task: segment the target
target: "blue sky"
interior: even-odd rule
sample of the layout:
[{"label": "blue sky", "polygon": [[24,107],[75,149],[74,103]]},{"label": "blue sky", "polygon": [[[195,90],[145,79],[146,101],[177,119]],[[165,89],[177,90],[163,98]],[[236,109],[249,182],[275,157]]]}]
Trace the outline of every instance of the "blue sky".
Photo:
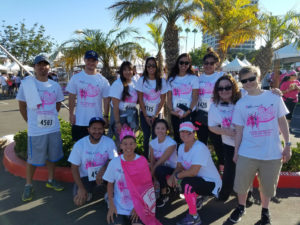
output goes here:
[{"label": "blue sky", "polygon": [[[116,1],[110,0],[50,0],[46,1],[36,0],[0,0],[1,11],[0,16],[0,21],[5,20],[7,24],[14,24],[25,19],[25,24],[31,27],[35,22],[45,26],[46,33],[55,39],[57,43],[61,43],[73,37],[73,32],[78,29],[82,29],[86,28],[93,29],[99,29],[105,32],[115,27],[115,23],[113,20],[113,11],[106,9]],[[300,12],[300,0],[259,0],[259,8],[265,11],[271,12],[275,15],[281,15],[292,9]],[[149,18],[143,18],[132,23],[131,26],[139,29],[141,35],[148,37],[145,23],[149,22]],[[193,36],[191,32],[189,36],[188,49],[193,48]],[[199,32],[196,37],[196,47],[201,46],[201,36]],[[151,54],[155,52],[153,47],[148,43],[144,45]],[[188,27],[192,30],[194,28],[192,24],[182,24],[182,28],[184,29]],[[124,28],[128,26],[128,24],[124,23],[119,27]],[[181,45],[185,47],[185,40],[181,40]]]}]

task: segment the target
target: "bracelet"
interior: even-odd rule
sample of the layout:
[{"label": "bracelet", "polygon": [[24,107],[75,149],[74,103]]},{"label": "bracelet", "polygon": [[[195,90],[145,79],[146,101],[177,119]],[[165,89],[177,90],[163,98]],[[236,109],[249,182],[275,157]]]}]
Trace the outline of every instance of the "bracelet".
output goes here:
[{"label": "bracelet", "polygon": [[178,174],[181,172],[176,172],[174,175],[177,180],[180,180],[180,178],[178,178]]}]

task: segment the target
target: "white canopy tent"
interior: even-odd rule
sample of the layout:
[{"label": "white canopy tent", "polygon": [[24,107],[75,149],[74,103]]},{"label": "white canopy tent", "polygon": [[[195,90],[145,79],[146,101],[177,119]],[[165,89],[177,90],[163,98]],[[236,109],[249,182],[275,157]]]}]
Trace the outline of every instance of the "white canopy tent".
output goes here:
[{"label": "white canopy tent", "polygon": [[281,63],[287,63],[296,62],[300,62],[300,49],[298,49],[296,45],[292,44],[290,44],[286,46],[275,51],[274,52],[273,60],[280,60]]},{"label": "white canopy tent", "polygon": [[251,66],[252,65],[245,57],[242,62],[249,66]]},{"label": "white canopy tent", "polygon": [[221,68],[222,67],[223,67],[229,64],[230,62],[230,61],[226,59],[222,64]]},{"label": "white canopy tent", "polygon": [[0,65],[0,71],[7,71],[8,69],[6,66],[2,65]]},{"label": "white canopy tent", "polygon": [[239,71],[242,67],[246,66],[248,66],[236,57],[234,60],[222,68],[223,70],[223,71],[227,72],[234,71]]},{"label": "white canopy tent", "polygon": [[9,71],[16,72],[14,71],[19,71],[20,70],[20,66],[15,62],[11,63],[8,67]]}]

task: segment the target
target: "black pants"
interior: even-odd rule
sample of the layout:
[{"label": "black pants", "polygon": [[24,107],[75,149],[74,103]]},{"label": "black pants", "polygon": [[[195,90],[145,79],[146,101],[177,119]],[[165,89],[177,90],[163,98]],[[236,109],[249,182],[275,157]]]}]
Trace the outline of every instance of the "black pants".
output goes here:
[{"label": "black pants", "polygon": [[208,141],[208,137],[210,140],[214,147],[214,149],[218,158],[219,165],[224,165],[224,157],[222,143],[221,135],[218,135],[210,131],[209,132],[208,126],[202,125],[203,126],[199,126],[199,131],[198,129],[197,134],[198,140],[202,142],[207,145]]},{"label": "black pants", "polygon": [[157,167],[155,171],[155,176],[160,184],[160,187],[161,189],[167,187],[167,181],[166,177],[169,175],[173,175],[172,174],[174,171],[174,169],[170,167],[162,165],[161,165]]},{"label": "black pants", "polygon": [[296,104],[298,104],[291,99],[288,98],[284,100],[285,104],[289,111],[289,114],[286,115],[286,119],[291,120],[292,118],[292,114]]},{"label": "black pants", "polygon": [[72,125],[72,138],[74,142],[75,140],[75,142],[84,137],[88,135],[89,135],[87,128],[89,127],[85,126]]},{"label": "black pants", "polygon": [[[156,136],[154,132],[154,126],[153,128],[154,122],[151,128],[146,121],[145,116],[144,118],[143,112],[140,112],[140,122],[141,128],[143,132],[143,137],[144,137],[143,141],[144,151],[144,155],[148,160],[149,156],[149,140],[151,135],[153,140]],[[156,120],[161,117],[159,115],[159,117],[154,120]]]},{"label": "black pants", "polygon": [[174,139],[177,143],[177,150],[179,146],[182,142],[182,140],[180,138],[179,131],[179,127],[181,123],[187,121],[191,121],[191,116],[189,115],[186,117],[181,119],[176,116],[172,115],[171,116],[171,121],[173,129],[174,135]]},{"label": "black pants", "polygon": [[196,192],[196,194],[201,195],[208,196],[212,195],[212,192],[215,187],[215,183],[206,181],[201,177],[186,177],[182,179],[181,185],[182,193],[185,193],[185,186],[188,185],[192,187],[191,191],[190,191],[191,193]]},{"label": "black pants", "polygon": [[219,198],[222,199],[227,200],[233,190],[234,181],[236,168],[236,164],[233,161],[234,152],[234,148],[235,147],[224,144],[223,143],[224,162],[224,171],[222,179],[222,186],[221,190],[219,194]]}]

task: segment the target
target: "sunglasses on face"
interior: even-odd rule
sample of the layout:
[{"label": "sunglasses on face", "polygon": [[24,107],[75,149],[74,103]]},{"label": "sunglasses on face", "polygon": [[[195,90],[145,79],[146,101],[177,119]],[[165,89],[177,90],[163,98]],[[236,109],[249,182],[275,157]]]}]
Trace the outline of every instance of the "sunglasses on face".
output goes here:
[{"label": "sunglasses on face", "polygon": [[156,68],[156,65],[154,64],[147,64],[147,68]]},{"label": "sunglasses on face", "polygon": [[189,65],[189,62],[187,61],[180,61],[179,64],[182,65]]},{"label": "sunglasses on face", "polygon": [[224,87],[218,87],[217,90],[220,91],[220,92],[225,90],[228,91],[232,89],[232,86],[226,86]]},{"label": "sunglasses on face", "polygon": [[254,76],[246,79],[242,79],[241,82],[243,84],[247,83],[248,81],[251,82],[255,81],[256,79],[256,77]]},{"label": "sunglasses on face", "polygon": [[213,66],[215,63],[216,62],[206,62],[208,61],[204,62],[204,66],[205,64],[206,66],[209,65]]}]

